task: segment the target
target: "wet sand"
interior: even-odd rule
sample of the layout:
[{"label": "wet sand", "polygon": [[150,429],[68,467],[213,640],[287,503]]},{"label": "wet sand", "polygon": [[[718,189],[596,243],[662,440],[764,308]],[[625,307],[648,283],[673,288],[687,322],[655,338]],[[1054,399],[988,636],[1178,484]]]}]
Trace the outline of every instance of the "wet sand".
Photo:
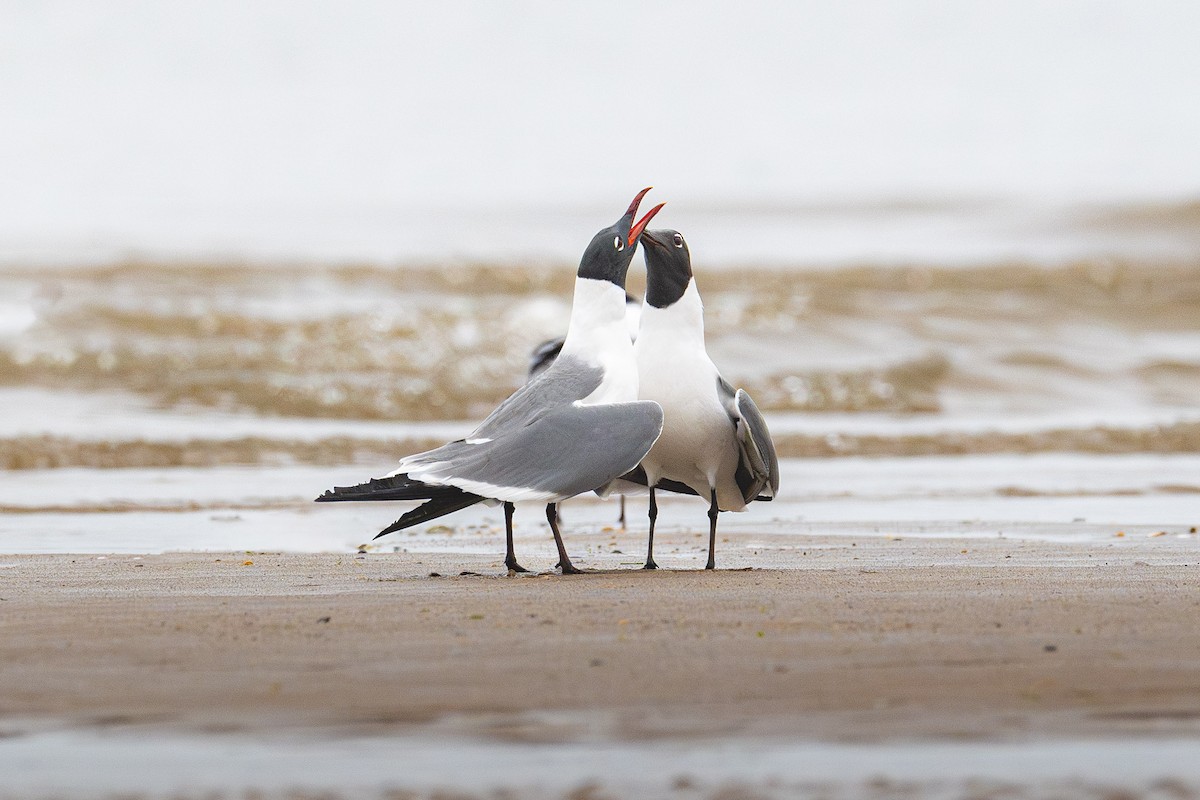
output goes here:
[{"label": "wet sand", "polygon": [[[188,553],[144,556],[0,556],[0,723],[8,735],[68,727],[139,727],[194,732],[326,729],[367,733],[435,729],[515,741],[549,742],[764,735],[853,742],[926,737],[1009,740],[1038,735],[1200,735],[1200,549],[1194,536],[1129,548],[1030,541],[802,536],[791,554],[768,556],[779,567],[716,571],[621,571],[572,576],[504,576],[498,559],[459,554],[354,554]],[[595,556],[590,566],[617,566],[619,556]]]}]

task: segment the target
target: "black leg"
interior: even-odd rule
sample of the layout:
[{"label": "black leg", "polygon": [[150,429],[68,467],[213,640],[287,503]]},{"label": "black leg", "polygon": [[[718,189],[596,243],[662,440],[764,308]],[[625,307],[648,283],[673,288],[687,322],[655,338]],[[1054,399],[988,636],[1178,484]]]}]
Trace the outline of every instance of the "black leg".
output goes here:
[{"label": "black leg", "polygon": [[626,522],[626,499],[624,494],[619,495],[619,509],[620,511],[618,521],[623,532],[627,529]]},{"label": "black leg", "polygon": [[705,569],[710,570],[715,570],[715,550],[717,519],[719,511],[717,504],[717,493],[715,489],[711,489],[711,502],[708,514],[710,522],[710,530],[708,560]]},{"label": "black leg", "polygon": [[[563,519],[561,513],[561,504],[557,504],[555,510],[555,516],[557,524],[560,526],[563,524]],[[561,567],[561,563],[556,563],[554,566],[555,569]]]},{"label": "black leg", "polygon": [[510,573],[525,573],[529,571],[518,563],[515,555],[513,539],[513,521],[514,505],[510,502],[504,502],[503,505],[505,517],[506,531],[506,553],[505,564]]},{"label": "black leg", "polygon": [[648,554],[644,569],[650,570],[658,568],[653,557],[653,546],[655,527],[657,516],[657,508],[655,492],[652,486],[649,490],[649,525]]},{"label": "black leg", "polygon": [[546,514],[548,522],[551,528],[559,555],[559,566],[563,574],[581,574],[582,570],[575,568],[571,562],[563,544],[557,524],[557,504],[551,503],[547,505]]}]

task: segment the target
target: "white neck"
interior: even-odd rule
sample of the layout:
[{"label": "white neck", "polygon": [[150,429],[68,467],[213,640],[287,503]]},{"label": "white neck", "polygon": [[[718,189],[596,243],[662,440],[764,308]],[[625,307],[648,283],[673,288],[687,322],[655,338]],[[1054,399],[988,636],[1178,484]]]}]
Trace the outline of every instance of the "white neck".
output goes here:
[{"label": "white neck", "polygon": [[609,281],[577,277],[570,320],[562,351],[565,354],[572,354],[586,358],[598,348],[604,349],[610,339],[618,339],[628,344],[630,340],[625,320],[625,292]]},{"label": "white neck", "polygon": [[637,373],[632,344],[626,322],[625,291],[608,281],[577,277],[570,321],[560,356],[573,356],[591,364],[603,367],[606,373],[602,385],[582,402],[587,404],[606,402],[625,402],[637,399]]},{"label": "white neck", "polygon": [[661,337],[675,343],[697,347],[704,351],[704,329],[703,306],[694,279],[690,279],[687,288],[678,301],[664,308],[658,308],[645,303],[643,307],[638,336],[639,343],[649,335],[651,343],[655,338]]}]

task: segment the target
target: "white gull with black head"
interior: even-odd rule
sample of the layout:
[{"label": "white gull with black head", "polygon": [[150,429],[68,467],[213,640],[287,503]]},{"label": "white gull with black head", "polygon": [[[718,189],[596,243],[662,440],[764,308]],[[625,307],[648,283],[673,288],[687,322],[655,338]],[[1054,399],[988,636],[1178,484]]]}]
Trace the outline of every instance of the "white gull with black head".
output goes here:
[{"label": "white gull with black head", "polygon": [[[635,351],[639,377],[639,398],[660,404],[664,414],[664,430],[641,464],[648,486],[695,492],[710,503],[710,543],[707,569],[715,566],[715,534],[717,511],[743,511],[751,500],[773,498],[779,487],[779,468],[774,446],[761,413],[745,390],[736,390],[725,381],[706,352],[702,303],[692,273],[689,250],[681,234],[671,230],[646,231],[641,237],[647,268],[647,289]],[[653,528],[658,508],[651,488],[651,529],[646,568],[653,568]]]}]

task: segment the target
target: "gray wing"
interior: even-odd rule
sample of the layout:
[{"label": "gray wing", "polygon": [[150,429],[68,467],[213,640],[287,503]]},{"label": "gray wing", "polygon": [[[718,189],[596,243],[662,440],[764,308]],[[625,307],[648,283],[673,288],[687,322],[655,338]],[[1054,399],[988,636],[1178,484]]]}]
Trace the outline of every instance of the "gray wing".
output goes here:
[{"label": "gray wing", "polygon": [[749,502],[759,497],[770,499],[777,495],[779,487],[779,467],[777,455],[765,419],[748,393],[741,389],[736,390],[722,378],[718,378],[718,391],[735,427],[739,450],[739,463],[736,479],[745,501]]},{"label": "gray wing", "polygon": [[497,432],[527,425],[549,411],[585,398],[602,383],[603,370],[573,357],[558,357],[543,371],[532,378],[498,406],[466,439],[493,438]]},{"label": "gray wing", "polygon": [[495,437],[461,440],[404,460],[401,467],[415,479],[459,487],[467,492],[507,501],[538,500],[553,502],[601,487],[640,464],[662,431],[663,418],[661,406],[648,400],[623,403],[588,406],[565,405],[545,411],[525,426],[491,430]]},{"label": "gray wing", "polygon": [[[739,444],[753,474],[765,476],[766,486],[770,488],[769,496],[773,498],[778,494],[780,475],[778,459],[765,419],[750,396],[745,390],[739,389],[736,395],[736,402],[740,417],[738,428]],[[765,492],[765,487],[760,487],[754,494]]]},{"label": "gray wing", "polygon": [[662,430],[662,409],[654,402],[640,402],[587,406],[574,405],[600,385],[604,371],[570,356],[560,356],[542,373],[516,391],[465,439],[402,459],[396,474],[405,473],[417,480],[453,486],[478,495],[504,500],[556,500],[593,490],[632,469],[642,460]]}]

